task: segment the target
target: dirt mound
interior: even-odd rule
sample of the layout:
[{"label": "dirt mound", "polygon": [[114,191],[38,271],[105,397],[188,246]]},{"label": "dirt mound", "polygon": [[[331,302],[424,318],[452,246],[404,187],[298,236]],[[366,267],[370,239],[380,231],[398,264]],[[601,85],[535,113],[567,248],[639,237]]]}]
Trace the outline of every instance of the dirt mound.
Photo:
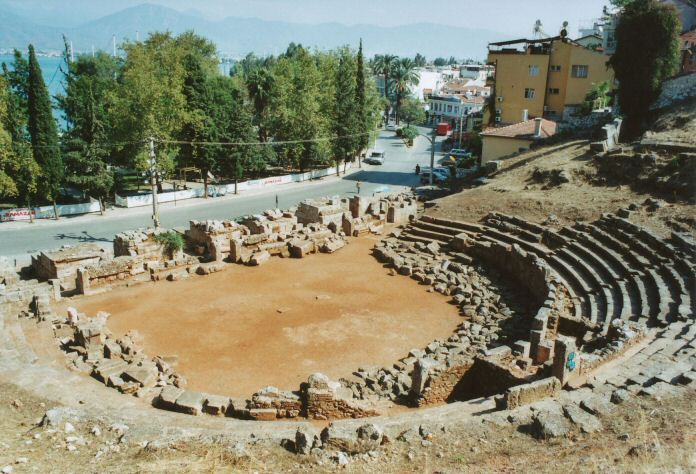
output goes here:
[{"label": "dirt mound", "polygon": [[[667,202],[658,209],[643,205],[634,215],[636,222],[663,235],[676,228],[682,231],[692,231],[694,208],[687,200],[693,188],[693,159],[660,152],[637,152],[637,159],[632,148],[627,152],[626,164],[613,162],[608,157],[598,165],[587,141],[573,141],[528,152],[503,162],[501,170],[485,185],[468,189],[435,201],[435,205],[427,210],[427,214],[437,217],[468,221],[484,219],[489,212],[498,211],[536,222],[547,222],[551,225],[566,225],[578,221],[590,221],[599,218],[605,212],[615,212],[620,208],[643,203],[647,199],[657,197]],[[647,186],[633,186],[633,180],[623,175],[645,178]],[[614,179],[602,177],[604,173],[618,177]],[[558,182],[560,176],[567,178],[570,182]],[[611,171],[598,169],[607,166]],[[654,172],[646,172],[654,167]],[[624,166],[631,171],[623,170]]]},{"label": "dirt mound", "polygon": [[601,154],[595,157],[597,172],[593,182],[600,185],[613,185],[626,184],[645,192],[669,195],[684,200],[694,200],[696,196],[696,153],[681,152],[676,156],[670,153],[660,152],[647,152],[619,150],[615,153]]}]

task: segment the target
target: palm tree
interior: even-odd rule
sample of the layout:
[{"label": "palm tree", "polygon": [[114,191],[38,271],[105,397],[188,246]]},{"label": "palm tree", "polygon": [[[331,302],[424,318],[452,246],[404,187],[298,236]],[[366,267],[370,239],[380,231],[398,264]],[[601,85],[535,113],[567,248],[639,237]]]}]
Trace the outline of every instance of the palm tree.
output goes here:
[{"label": "palm tree", "polygon": [[399,117],[402,99],[408,94],[411,85],[416,85],[419,81],[419,74],[417,73],[415,64],[413,60],[409,58],[403,58],[397,64],[392,73],[393,84],[396,97],[396,120],[397,126],[400,122],[400,117]]},{"label": "palm tree", "polygon": [[263,142],[267,141],[267,133],[265,127],[266,112],[270,104],[271,96],[273,90],[274,78],[270,71],[265,68],[257,68],[250,72],[246,79],[246,83],[249,94],[253,102],[259,134],[259,140]]},{"label": "palm tree", "polygon": [[389,80],[392,73],[398,61],[398,57],[394,55],[388,54],[382,55],[376,55],[373,62],[373,66],[375,74],[382,74],[384,78],[384,91],[385,97],[388,97],[389,87]]}]

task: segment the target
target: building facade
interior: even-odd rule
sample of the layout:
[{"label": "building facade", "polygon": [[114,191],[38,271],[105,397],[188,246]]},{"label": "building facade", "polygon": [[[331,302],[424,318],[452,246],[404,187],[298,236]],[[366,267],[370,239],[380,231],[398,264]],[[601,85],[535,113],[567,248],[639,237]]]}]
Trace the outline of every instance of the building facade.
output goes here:
[{"label": "building facade", "polygon": [[608,58],[605,54],[587,48],[567,39],[557,37],[555,38],[531,40],[524,39],[490,44],[488,60],[495,67],[494,86],[494,109],[490,112],[495,115],[495,122],[502,125],[515,123],[530,118],[542,117],[554,120],[560,120],[576,110],[582,103],[588,91],[596,84],[607,81],[613,84],[613,73],[606,65]]}]

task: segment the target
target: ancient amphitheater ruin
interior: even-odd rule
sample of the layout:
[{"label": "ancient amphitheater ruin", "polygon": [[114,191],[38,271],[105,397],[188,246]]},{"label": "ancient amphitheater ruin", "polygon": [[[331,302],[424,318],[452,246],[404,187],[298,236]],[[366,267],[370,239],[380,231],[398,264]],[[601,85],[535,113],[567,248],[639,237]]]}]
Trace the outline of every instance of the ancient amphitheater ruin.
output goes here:
[{"label": "ancient amphitheater ruin", "polygon": [[[171,438],[224,435],[236,439],[261,439],[279,441],[298,453],[337,451],[350,454],[372,451],[385,442],[409,435],[415,425],[445,428],[469,419],[500,420],[527,426],[537,438],[560,436],[571,427],[587,434],[602,428],[598,416],[638,394],[667,393],[677,386],[696,386],[696,242],[686,234],[674,231],[665,239],[630,221],[630,210],[560,228],[553,228],[493,211],[482,222],[462,222],[422,215],[422,203],[410,195],[308,201],[286,211],[273,210],[233,221],[192,222],[184,232],[185,252],[163,246],[157,236],[165,231],[144,230],[116,235],[112,254],[91,243],[38,253],[32,261],[32,278],[16,273],[8,261],[0,271],[0,373],[18,386],[63,405],[46,413],[43,423],[58,424],[67,417],[94,417],[134,426],[151,436],[165,430]],[[389,365],[357,367],[335,381],[321,373],[306,373],[300,386],[260,386],[243,398],[188,389],[187,374],[178,372],[176,356],[149,353],[136,332],[117,335],[110,330],[108,313],[84,314],[79,307],[92,296],[144,285],[172,285],[174,281],[228,271],[231,265],[262,266],[272,258],[317,258],[310,254],[341,252],[352,240],[374,238],[373,257],[383,264],[382,272],[396,279],[412,279],[412,289],[444,295],[458,310],[462,319],[450,335],[404,353]],[[545,398],[557,401],[558,410],[527,409]],[[428,431],[422,428],[414,436],[428,440]]]}]

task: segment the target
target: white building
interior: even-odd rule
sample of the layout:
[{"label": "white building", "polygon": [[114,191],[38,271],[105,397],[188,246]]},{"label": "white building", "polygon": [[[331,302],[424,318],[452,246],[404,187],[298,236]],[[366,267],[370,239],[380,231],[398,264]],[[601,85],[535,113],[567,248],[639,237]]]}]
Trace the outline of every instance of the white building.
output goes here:
[{"label": "white building", "polygon": [[442,95],[433,95],[430,99],[428,105],[428,121],[432,124],[445,122],[450,124],[451,128],[459,128],[462,120],[467,116],[482,110],[486,99],[480,96],[472,97],[440,94]]}]

